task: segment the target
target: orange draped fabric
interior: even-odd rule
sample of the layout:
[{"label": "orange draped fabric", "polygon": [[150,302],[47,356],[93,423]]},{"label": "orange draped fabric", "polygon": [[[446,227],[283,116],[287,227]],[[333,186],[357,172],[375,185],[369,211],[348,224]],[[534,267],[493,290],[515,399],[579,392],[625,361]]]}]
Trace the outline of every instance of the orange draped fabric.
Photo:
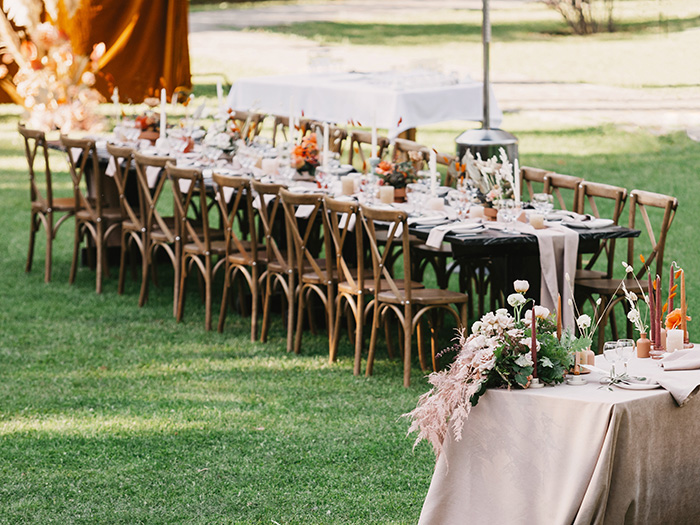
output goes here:
[{"label": "orange draped fabric", "polygon": [[164,86],[169,97],[174,90],[189,91],[191,86],[188,39],[188,0],[82,0],[75,14],[69,19],[65,9],[60,9],[58,24],[70,37],[76,52],[87,56],[91,53],[94,44],[101,42],[106,43],[106,52],[100,61],[102,75],[98,77],[96,88],[108,99],[112,83],[119,88],[120,100],[138,102]]}]

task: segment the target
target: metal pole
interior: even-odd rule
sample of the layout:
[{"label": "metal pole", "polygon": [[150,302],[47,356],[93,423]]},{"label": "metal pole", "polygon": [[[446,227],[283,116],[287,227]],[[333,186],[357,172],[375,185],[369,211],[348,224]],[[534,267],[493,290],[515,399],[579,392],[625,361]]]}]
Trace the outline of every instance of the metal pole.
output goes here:
[{"label": "metal pole", "polygon": [[484,70],[483,75],[483,129],[490,129],[490,106],[489,102],[490,94],[489,55],[489,46],[491,38],[491,32],[489,6],[489,0],[483,0],[482,42],[483,48],[483,66]]}]

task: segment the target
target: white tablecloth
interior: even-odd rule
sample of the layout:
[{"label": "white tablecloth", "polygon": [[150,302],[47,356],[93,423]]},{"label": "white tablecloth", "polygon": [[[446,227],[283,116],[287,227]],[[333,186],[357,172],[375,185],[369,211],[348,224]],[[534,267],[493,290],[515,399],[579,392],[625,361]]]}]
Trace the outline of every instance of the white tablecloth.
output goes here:
[{"label": "white tablecloth", "polygon": [[[236,110],[252,110],[286,116],[293,110],[298,117],[302,110],[307,118],[338,123],[344,126],[351,120],[366,126],[375,125],[379,128],[388,129],[391,139],[406,130],[428,124],[451,120],[483,121],[483,87],[481,82],[468,81],[454,84],[435,74],[435,84],[424,78],[417,81],[413,76],[390,72],[380,73],[352,73],[326,73],[248,78],[237,80],[232,87],[227,100],[229,106]],[[490,117],[492,127],[497,127],[503,118],[492,91],[490,97]]]},{"label": "white tablecloth", "polygon": [[[420,519],[421,524],[611,524],[698,524],[700,518],[700,399],[692,399],[681,409],[666,390],[635,391],[601,388],[596,374],[589,374],[589,385],[547,387],[543,389],[519,391],[489,390],[472,411],[460,442],[447,438],[444,451],[437,464]],[[645,367],[658,367],[658,363],[648,360],[633,360],[630,374],[644,373]],[[605,366],[599,356],[596,365]]]}]

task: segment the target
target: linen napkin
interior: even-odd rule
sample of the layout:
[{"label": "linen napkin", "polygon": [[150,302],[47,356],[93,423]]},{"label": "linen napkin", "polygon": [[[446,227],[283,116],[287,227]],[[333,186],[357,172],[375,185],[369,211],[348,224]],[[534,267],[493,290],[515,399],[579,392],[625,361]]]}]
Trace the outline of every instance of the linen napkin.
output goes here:
[{"label": "linen napkin", "polygon": [[653,378],[657,380],[660,385],[671,394],[680,407],[682,406],[700,390],[700,351],[692,349],[675,352],[662,359],[661,364],[664,371],[660,373],[654,374]]},{"label": "linen napkin", "polygon": [[700,369],[700,351],[694,349],[678,350],[670,354],[661,360],[661,366],[667,371]]},{"label": "linen napkin", "polygon": [[556,308],[558,295],[561,294],[562,300],[562,323],[564,327],[573,328],[575,324],[573,304],[574,299],[571,286],[565,281],[565,274],[575,277],[579,239],[578,233],[562,225],[554,225],[544,229],[536,229],[528,224],[517,224],[517,229],[536,236],[538,241],[541,271],[540,304],[554,312]]},{"label": "linen napkin", "polygon": [[483,228],[481,221],[477,219],[477,221],[471,221],[473,222],[465,221],[453,222],[436,226],[437,227],[432,228],[426,241],[426,245],[433,248],[439,248],[446,234],[454,230],[465,231],[465,232],[471,229],[475,230]]}]

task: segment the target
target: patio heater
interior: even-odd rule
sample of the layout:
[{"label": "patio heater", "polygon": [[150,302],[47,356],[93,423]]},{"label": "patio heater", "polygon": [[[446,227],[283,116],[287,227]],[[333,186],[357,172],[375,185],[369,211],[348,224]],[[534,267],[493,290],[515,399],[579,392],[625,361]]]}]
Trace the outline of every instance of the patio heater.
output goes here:
[{"label": "patio heater", "polygon": [[491,30],[489,8],[489,0],[483,0],[483,15],[482,32],[483,54],[483,127],[479,129],[472,129],[464,132],[456,138],[456,146],[458,157],[462,159],[468,149],[475,158],[478,152],[483,160],[498,154],[499,148],[504,148],[511,163],[518,157],[518,142],[516,137],[508,132],[497,128],[493,129],[490,125],[490,106],[489,46],[491,38]]}]

